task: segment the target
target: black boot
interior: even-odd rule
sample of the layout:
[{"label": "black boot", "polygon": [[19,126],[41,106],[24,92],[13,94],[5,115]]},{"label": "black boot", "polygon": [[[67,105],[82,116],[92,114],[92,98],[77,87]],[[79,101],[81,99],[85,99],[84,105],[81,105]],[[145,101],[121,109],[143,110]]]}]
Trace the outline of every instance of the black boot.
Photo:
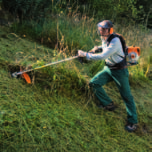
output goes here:
[{"label": "black boot", "polygon": [[104,107],[104,109],[110,111],[114,111],[116,107],[112,101],[111,103]]},{"label": "black boot", "polygon": [[112,101],[111,103],[106,106],[104,106],[100,104],[96,105],[99,107],[97,108],[102,108],[109,111],[114,111],[116,107]]}]

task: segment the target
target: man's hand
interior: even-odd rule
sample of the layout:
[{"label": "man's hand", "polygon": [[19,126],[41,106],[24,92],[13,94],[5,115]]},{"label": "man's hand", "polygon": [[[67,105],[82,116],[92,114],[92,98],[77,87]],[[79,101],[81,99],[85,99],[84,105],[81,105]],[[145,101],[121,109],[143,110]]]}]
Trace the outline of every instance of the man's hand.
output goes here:
[{"label": "man's hand", "polygon": [[86,57],[87,52],[81,51],[83,50],[78,50],[78,56],[81,57]]},{"label": "man's hand", "polygon": [[98,50],[98,46],[93,46],[95,47],[88,52],[93,53],[95,53],[96,50]]}]

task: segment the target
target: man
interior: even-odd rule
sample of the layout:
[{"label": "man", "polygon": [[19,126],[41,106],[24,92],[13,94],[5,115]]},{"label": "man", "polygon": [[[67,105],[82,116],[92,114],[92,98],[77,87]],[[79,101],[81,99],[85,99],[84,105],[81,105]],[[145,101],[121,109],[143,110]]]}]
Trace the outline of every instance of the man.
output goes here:
[{"label": "man", "polygon": [[[130,90],[129,81],[128,77],[129,77],[125,56],[123,49],[123,47],[119,37],[113,37],[109,44],[109,40],[112,35],[114,35],[113,32],[113,25],[111,21],[109,20],[103,20],[97,24],[98,31],[101,37],[102,41],[102,45],[100,46],[96,46],[88,53],[81,50],[78,51],[78,56],[81,57],[86,57],[87,60],[105,60],[106,65],[103,70],[96,74],[92,79],[89,84],[93,89],[93,91],[99,100],[102,105],[106,110],[112,111],[116,108],[113,102],[108,96],[104,90],[102,86],[109,82],[114,80],[118,88],[121,95],[126,106],[127,116],[127,120],[128,122],[125,128],[127,131],[132,132],[136,130],[137,128],[137,118],[136,109],[133,97]],[[100,53],[94,53],[100,48],[102,48],[102,52]]]}]

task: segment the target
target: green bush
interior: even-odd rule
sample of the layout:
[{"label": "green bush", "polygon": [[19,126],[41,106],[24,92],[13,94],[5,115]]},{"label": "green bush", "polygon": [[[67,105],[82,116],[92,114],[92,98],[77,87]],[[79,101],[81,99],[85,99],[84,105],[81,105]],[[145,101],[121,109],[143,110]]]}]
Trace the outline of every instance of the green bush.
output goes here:
[{"label": "green bush", "polygon": [[2,2],[4,9],[8,10],[10,13],[14,15],[14,17],[19,17],[20,21],[25,20],[35,20],[41,22],[43,22],[43,20],[46,16],[48,12],[50,12],[52,7],[51,6],[53,5],[52,0],[25,0],[27,1],[23,0],[2,0]]},{"label": "green bush", "polygon": [[113,21],[120,22],[125,21],[125,24],[129,24],[131,22],[136,23],[134,22],[139,23],[139,22],[145,25],[146,26],[151,26],[152,22],[152,10],[151,1],[149,0],[145,1],[131,0],[125,0],[127,1],[121,0],[101,0],[103,1],[95,0],[82,0],[84,1],[76,0],[77,1],[71,0],[72,1],[64,0],[61,1],[57,0],[26,0],[28,1],[20,0],[2,0],[3,5],[5,9],[10,11],[15,17],[18,16],[21,21],[24,20],[34,20],[41,23],[41,25],[44,21],[44,18],[51,15],[60,14],[61,11],[69,15],[76,11],[82,15],[85,14],[88,16],[96,18],[99,20],[102,19],[110,19]]}]

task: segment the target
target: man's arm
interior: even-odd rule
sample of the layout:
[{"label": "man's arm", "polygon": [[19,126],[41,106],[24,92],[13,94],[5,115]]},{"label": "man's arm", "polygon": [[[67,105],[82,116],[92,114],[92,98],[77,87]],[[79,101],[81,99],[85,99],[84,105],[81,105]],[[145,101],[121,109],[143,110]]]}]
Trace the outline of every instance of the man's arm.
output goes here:
[{"label": "man's arm", "polygon": [[109,46],[105,48],[103,48],[103,52],[95,54],[89,53],[86,54],[87,61],[88,60],[92,59],[95,60],[102,60],[106,59],[112,55],[116,52],[120,44],[120,42],[118,38],[113,38],[115,39],[111,39],[113,40],[111,41]]},{"label": "man's arm", "polygon": [[94,48],[93,48],[88,52],[91,53],[97,53],[102,52],[102,45],[98,46],[94,46]]}]

